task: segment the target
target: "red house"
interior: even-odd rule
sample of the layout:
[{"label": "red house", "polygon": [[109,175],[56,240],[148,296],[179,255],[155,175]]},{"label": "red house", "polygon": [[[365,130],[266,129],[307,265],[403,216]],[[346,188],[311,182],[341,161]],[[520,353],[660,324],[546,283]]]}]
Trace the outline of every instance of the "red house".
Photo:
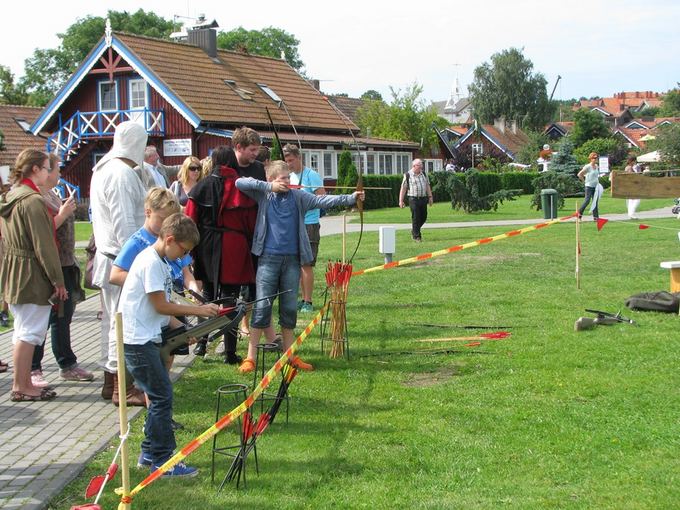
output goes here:
[{"label": "red house", "polygon": [[258,131],[268,145],[274,136],[267,115],[269,111],[282,142],[300,143],[305,164],[329,179],[337,178],[337,160],[343,148],[361,149],[361,169],[366,173],[402,173],[409,169],[413,153],[418,147],[416,143],[360,137],[358,127],[283,60],[216,49],[216,31],[211,28],[189,30],[187,43],[183,43],[113,32],[107,27],[106,33],[55,97],[32,124],[32,133],[51,132],[46,150],[59,152],[64,161],[63,175],[69,181],[80,186],[82,195],[89,196],[89,183],[93,164],[109,150],[116,124],[129,119],[138,122],[146,128],[150,143],[156,145],[165,164],[180,164],[189,154],[204,158],[216,146],[229,143],[234,129],[246,125]]}]

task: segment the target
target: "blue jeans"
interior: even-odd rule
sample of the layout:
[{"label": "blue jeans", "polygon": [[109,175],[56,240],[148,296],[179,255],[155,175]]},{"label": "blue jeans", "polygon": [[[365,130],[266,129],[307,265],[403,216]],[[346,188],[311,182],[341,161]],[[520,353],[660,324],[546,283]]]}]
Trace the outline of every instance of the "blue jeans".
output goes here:
[{"label": "blue jeans", "polygon": [[[593,198],[595,193],[596,188],[587,186],[585,188],[585,194],[584,201],[579,209],[579,214],[582,215],[588,205]],[[593,210],[593,218],[597,219],[599,216],[598,205],[597,203]]]},{"label": "blue jeans", "polygon": [[173,396],[171,382],[167,371],[162,361],[159,350],[160,345],[150,341],[142,345],[124,344],[125,359],[128,371],[132,374],[136,385],[145,392],[149,399],[149,405],[144,429],[145,437],[141,445],[142,451],[150,455],[154,465],[161,465],[171,457],[176,445],[172,424],[172,410]]},{"label": "blue jeans", "polygon": [[[259,256],[256,278],[256,295],[258,299],[291,289],[292,291],[279,295],[279,323],[282,328],[294,330],[297,320],[297,299],[300,276],[300,263],[298,255],[265,255]],[[263,329],[271,325],[272,307],[271,300],[265,300],[254,303],[251,321],[251,327]]]}]

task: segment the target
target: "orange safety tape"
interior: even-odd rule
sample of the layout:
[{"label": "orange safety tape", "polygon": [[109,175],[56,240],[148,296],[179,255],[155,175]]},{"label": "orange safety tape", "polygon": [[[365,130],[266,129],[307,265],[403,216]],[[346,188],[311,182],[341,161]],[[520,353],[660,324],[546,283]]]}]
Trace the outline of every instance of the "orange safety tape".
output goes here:
[{"label": "orange safety tape", "polygon": [[326,304],[297,338],[293,344],[276,362],[245,401],[221,418],[213,425],[200,435],[188,443],[177,453],[165,463],[143,480],[130,492],[129,497],[131,498],[160,477],[227,426],[249,409],[272,381],[275,375],[280,372],[287,362],[297,350],[304,340],[321,320],[329,305]]},{"label": "orange safety tape", "polygon": [[484,238],[476,241],[450,247],[430,253],[421,254],[414,257],[391,262],[386,264],[356,271],[352,273],[352,276],[359,276],[364,274],[406,265],[470,248],[526,233],[532,231],[547,227],[570,219],[576,216],[576,212],[570,215],[520,229],[507,232],[496,236]]}]

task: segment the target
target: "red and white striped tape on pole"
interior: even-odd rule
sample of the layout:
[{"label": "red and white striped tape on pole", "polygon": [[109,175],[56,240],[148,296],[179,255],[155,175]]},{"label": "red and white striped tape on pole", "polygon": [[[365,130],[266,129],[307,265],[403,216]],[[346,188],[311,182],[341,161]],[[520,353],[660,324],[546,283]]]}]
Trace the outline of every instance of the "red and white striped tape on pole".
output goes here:
[{"label": "red and white striped tape on pole", "polygon": [[392,262],[382,265],[356,271],[352,273],[352,276],[359,276],[365,274],[415,263],[425,260],[479,246],[503,239],[509,238],[551,226],[555,224],[563,222],[576,216],[576,212],[568,216],[552,220],[516,230],[514,230],[495,236],[481,239],[472,242],[454,246],[433,252],[421,254],[413,257]]},{"label": "red and white striped tape on pole", "polygon": [[125,499],[131,502],[131,498],[147,486],[167,472],[219,432],[230,424],[249,409],[282,369],[287,362],[294,354],[302,343],[310,334],[316,325],[320,322],[328,307],[327,303],[317,314],[298,337],[290,348],[278,359],[274,365],[264,376],[252,393],[238,406],[224,416],[203,433],[188,443],[177,453],[155,471],[142,481],[130,492],[129,497]]}]

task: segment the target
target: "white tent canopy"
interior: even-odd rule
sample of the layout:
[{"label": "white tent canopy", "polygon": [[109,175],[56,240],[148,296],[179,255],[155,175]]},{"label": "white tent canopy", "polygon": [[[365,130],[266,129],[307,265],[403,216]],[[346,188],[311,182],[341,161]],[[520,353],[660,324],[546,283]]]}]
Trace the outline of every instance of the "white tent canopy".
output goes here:
[{"label": "white tent canopy", "polygon": [[661,157],[660,156],[659,151],[654,151],[644,154],[643,154],[637,157],[637,161],[639,162],[646,163],[657,162],[661,161]]}]

